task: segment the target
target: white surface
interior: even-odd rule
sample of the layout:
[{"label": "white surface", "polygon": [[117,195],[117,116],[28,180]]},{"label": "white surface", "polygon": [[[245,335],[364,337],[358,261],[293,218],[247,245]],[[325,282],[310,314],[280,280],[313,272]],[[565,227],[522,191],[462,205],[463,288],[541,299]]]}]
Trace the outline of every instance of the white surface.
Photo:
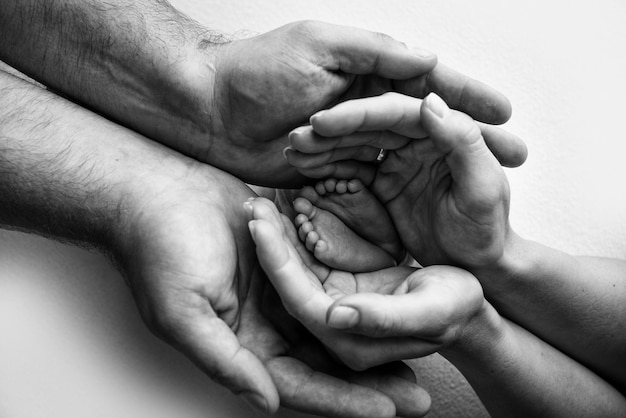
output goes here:
[{"label": "white surface", "polygon": [[[519,169],[508,170],[513,196],[511,217],[513,226],[522,235],[570,252],[626,258],[626,202],[623,128],[626,91],[626,3],[618,0],[589,2],[413,1],[303,1],[283,0],[270,2],[197,0],[175,0],[174,4],[211,28],[231,33],[240,30],[262,32],[298,19],[317,19],[385,32],[411,45],[418,45],[437,52],[440,60],[503,91],[513,101],[514,115],[507,128],[525,138],[531,152],[527,163]],[[176,352],[152,336],[142,324],[123,281],[101,256],[39,238],[13,232],[0,231],[0,418],[72,418],[247,417],[255,414],[222,388],[212,383]],[[435,398],[432,416],[453,417],[477,417],[485,413],[462,378],[436,356],[419,362],[420,376]],[[301,416],[290,412],[281,412],[282,417]]]}]

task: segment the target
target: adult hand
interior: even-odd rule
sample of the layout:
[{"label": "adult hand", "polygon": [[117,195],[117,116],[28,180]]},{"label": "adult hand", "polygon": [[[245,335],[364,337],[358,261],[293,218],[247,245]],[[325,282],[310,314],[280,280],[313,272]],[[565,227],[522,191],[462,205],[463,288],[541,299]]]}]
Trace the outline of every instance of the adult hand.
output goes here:
[{"label": "adult hand", "polygon": [[[571,412],[571,402],[576,401],[578,409],[589,415],[598,411],[607,416],[617,416],[624,408],[624,396],[597,375],[524,329],[500,316],[486,300],[476,277],[461,269],[447,266],[431,266],[419,270],[389,269],[370,275],[370,281],[347,276],[341,277],[342,272],[328,273],[309,258],[305,250],[295,248],[294,232],[267,200],[258,199],[250,204],[253,219],[250,228],[255,240],[260,261],[290,312],[324,340],[324,333],[339,332],[326,341],[342,359],[342,349],[367,359],[372,359],[371,344],[394,341],[397,349],[388,356],[425,353],[436,350],[459,368],[493,416],[535,416],[547,413],[557,416]],[[389,274],[389,270],[404,270],[404,274]],[[328,300],[336,297],[335,301],[328,307]],[[392,286],[381,289],[381,282]],[[328,325],[324,331],[324,316]],[[580,393],[593,395],[580,397]],[[393,344],[385,349],[393,350]]]},{"label": "adult hand", "polygon": [[[309,337],[300,332],[287,338],[261,311],[266,281],[257,261],[247,224],[247,216],[243,209],[243,201],[255,195],[242,182],[212,167],[191,162],[186,170],[177,170],[172,158],[167,160],[168,175],[149,187],[142,178],[136,183],[144,189],[135,190],[125,224],[127,230],[117,254],[144,319],[153,331],[181,351],[210,376],[262,410],[273,413],[280,404],[298,410],[333,416],[395,416],[397,410],[409,411],[409,416],[421,415],[428,406],[397,393],[416,394],[417,398],[428,400],[428,396],[411,381],[397,375],[398,371],[381,370],[363,373],[332,374],[346,371]],[[278,320],[282,327],[288,320],[279,314]]]},{"label": "adult hand", "polygon": [[[337,102],[356,97],[365,97],[395,90],[422,98],[431,91],[437,91],[453,105],[481,120],[492,123],[502,123],[510,117],[510,104],[504,96],[481,83],[436,63],[435,55],[421,51],[407,49],[405,45],[387,36],[363,30],[317,22],[307,21],[290,24],[259,36],[225,44],[216,49],[215,78],[209,113],[213,119],[211,146],[203,156],[203,160],[232,173],[248,182],[285,187],[301,185],[303,180],[283,159],[282,152],[286,145],[289,131],[307,121],[310,115]],[[250,164],[262,160],[263,164]]]},{"label": "adult hand", "polygon": [[[480,310],[484,300],[481,287],[470,274],[454,268],[435,267],[421,270],[403,267],[395,267],[374,272],[354,274],[331,269],[316,261],[298,239],[293,224],[268,200],[259,198],[247,203],[251,214],[250,230],[256,243],[259,260],[290,314],[297,319],[345,363],[354,369],[362,369],[394,360],[413,358],[430,354],[455,339],[455,333]],[[350,307],[350,301],[364,301],[364,307],[373,299],[382,303],[380,313],[383,317],[372,317],[371,311],[363,311],[366,315],[362,318],[357,310]],[[412,314],[419,314],[419,321],[410,323],[415,333],[400,336],[396,331],[404,330]],[[339,331],[348,328],[364,335],[358,335]],[[417,299],[421,304],[411,306],[413,299]],[[400,304],[397,311],[390,308],[396,303]]]},{"label": "adult hand", "polygon": [[319,346],[309,345],[310,335],[280,333],[274,324],[286,324],[284,313],[271,323],[259,311],[261,291],[267,282],[261,272],[247,227],[242,202],[255,195],[242,182],[219,170],[183,157],[135,133],[34,85],[0,71],[0,133],[0,223],[15,229],[35,232],[105,250],[125,274],[144,319],[156,333],[179,349],[211,376],[258,407],[269,412],[277,410],[278,402],[296,409],[334,416],[394,416],[397,410],[414,410],[412,397],[403,398],[403,394],[424,393],[408,378],[407,371],[395,368],[359,374],[332,376],[327,372],[343,371]]},{"label": "adult hand", "polygon": [[[502,256],[508,235],[509,187],[499,162],[487,146],[486,137],[503,138],[506,134],[494,127],[481,131],[479,125],[466,115],[449,109],[438,96],[431,94],[423,101],[389,92],[385,95],[343,103],[313,118],[313,129],[321,131],[329,137],[326,145],[358,142],[362,132],[391,131],[389,135],[410,137],[389,152],[388,157],[379,166],[368,163],[345,162],[341,152],[333,151],[317,154],[288,152],[288,159],[307,175],[319,177],[340,173],[344,176],[359,176],[368,179],[371,189],[386,207],[406,248],[416,260],[424,266],[434,264],[456,264],[466,267],[479,267],[491,264]],[[517,141],[510,135],[511,140],[490,142],[494,151],[510,150],[509,146]],[[315,134],[310,130],[294,133],[294,143],[301,144]]]},{"label": "adult hand", "polygon": [[508,120],[511,111],[509,103],[504,97],[486,86],[442,66],[436,66],[436,58],[433,54],[407,49],[403,44],[384,35],[363,30],[310,21],[294,23],[249,39],[225,42],[225,38],[180,13],[166,1],[136,0],[118,0],[114,2],[71,0],[50,3],[44,9],[34,0],[4,0],[0,5],[0,55],[6,62],[56,91],[126,126],[185,154],[223,169],[250,183],[272,186],[300,186],[304,179],[282,159],[282,149],[288,145],[287,133],[307,120],[314,112],[347,98],[370,96],[393,90],[421,97],[432,91],[438,92],[452,105],[485,122],[498,123]]}]

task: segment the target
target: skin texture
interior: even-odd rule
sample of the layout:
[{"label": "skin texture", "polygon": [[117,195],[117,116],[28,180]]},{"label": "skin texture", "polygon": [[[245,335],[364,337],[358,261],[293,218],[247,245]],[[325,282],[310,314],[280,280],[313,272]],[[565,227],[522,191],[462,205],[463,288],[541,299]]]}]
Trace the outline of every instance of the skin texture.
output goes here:
[{"label": "skin texture", "polygon": [[[305,179],[286,163],[281,154],[288,142],[287,133],[307,121],[310,115],[341,100],[396,91],[421,97],[435,90],[451,104],[488,123],[503,123],[510,117],[511,108],[507,98],[483,84],[438,63],[434,54],[405,48],[404,44],[384,35],[363,30],[311,21],[296,22],[248,39],[229,40],[181,14],[165,1],[137,0],[70,0],[42,3],[35,0],[5,0],[0,6],[0,59],[73,100],[178,151],[224,170],[249,183],[267,186],[294,187],[302,185]],[[264,164],[249,163],[264,160]]]},{"label": "skin texture", "polygon": [[[281,298],[286,310],[297,319],[338,357],[351,368],[361,370],[397,359],[411,358],[432,353],[441,346],[429,340],[419,342],[409,338],[383,340],[343,333],[326,326],[326,313],[335,301],[345,296],[363,292],[369,293],[392,294],[406,291],[407,283],[405,279],[415,270],[407,267],[394,267],[371,273],[353,273],[331,269],[313,258],[298,238],[293,223],[280,213],[272,202],[261,197],[245,203],[252,220],[248,225],[256,244],[258,258]],[[457,316],[470,316],[480,308],[482,292],[476,282],[467,282],[475,297],[462,305],[446,304],[450,309],[461,312]],[[465,282],[461,280],[458,294],[467,294],[467,289],[462,290]],[[435,318],[449,313],[438,310],[431,315]],[[416,273],[418,283],[421,273]],[[426,306],[438,306],[434,303]]]},{"label": "skin texture", "polygon": [[[451,110],[438,97],[430,96],[423,101],[388,94],[380,97],[345,103],[312,118],[313,129],[324,133],[328,140],[316,155],[310,146],[305,153],[294,150],[308,136],[314,135],[310,129],[293,135],[294,152],[288,158],[310,175],[349,170],[340,160],[316,167],[317,162],[333,160],[329,155],[333,144],[354,142],[351,132],[358,138],[364,129],[371,134],[378,129],[388,129],[417,139],[393,150],[380,167],[370,167],[370,188],[386,206],[408,251],[421,265],[450,264],[466,268],[478,278],[490,300],[501,313],[587,367],[623,392],[625,378],[623,367],[619,365],[625,354],[626,344],[619,330],[624,328],[626,289],[626,269],[624,261],[591,257],[575,257],[522,238],[511,229],[508,219],[510,193],[506,179],[495,157],[489,152],[486,132],[465,115]],[[317,138],[316,145],[323,143],[323,138]]]},{"label": "skin texture", "polygon": [[0,173],[0,222],[4,227],[37,233],[101,250],[108,255],[127,280],[143,319],[153,332],[179,350],[211,377],[260,410],[273,413],[280,405],[308,412],[334,416],[393,417],[399,409],[411,416],[423,415],[429,404],[428,395],[411,380],[410,371],[397,365],[361,373],[351,372],[339,364],[300,327],[283,328],[290,322],[284,310],[268,311],[268,283],[258,263],[241,203],[255,195],[243,182],[217,169],[184,157],[47,91],[4,73],[0,73]]},{"label": "skin texture", "polygon": [[620,416],[626,406],[626,400],[615,388],[586,368],[522,328],[502,318],[484,298],[479,281],[469,272],[451,266],[432,266],[417,270],[399,267],[367,273],[354,274],[333,270],[316,261],[297,238],[293,225],[269,200],[258,198],[245,204],[251,216],[249,227],[256,245],[259,259],[289,313],[300,321],[338,357],[354,368],[363,368],[394,357],[419,356],[438,351],[459,368],[472,385],[492,416],[511,417],[544,416],[559,417],[571,416],[573,410],[579,416]]},{"label": "skin texture", "polygon": [[358,179],[346,180],[327,179],[312,187],[308,186],[300,189],[299,198],[294,201],[294,208],[298,214],[295,220],[300,238],[322,263],[335,268],[356,272],[376,270],[393,266],[402,261],[404,254],[404,249],[396,232],[391,219],[385,209],[380,203]]},{"label": "skin texture", "polygon": [[[283,27],[266,34],[224,45],[216,63],[216,87],[213,113],[221,116],[214,126],[215,137],[229,139],[213,146],[208,161],[218,166],[249,161],[249,157],[234,147],[247,147],[254,157],[278,168],[267,181],[274,182],[276,178],[286,175],[279,171],[288,168],[281,157],[282,150],[287,144],[287,134],[292,128],[305,122],[311,114],[338,101],[398,89],[420,96],[434,85],[451,84],[448,95],[460,94],[462,75],[452,71],[431,71],[436,63],[432,58],[419,57],[394,40],[363,31],[315,22],[301,22]],[[499,94],[471,80],[467,88],[474,88],[476,102],[492,96],[499,105],[497,115],[475,109],[476,115],[490,121],[498,121],[508,118],[508,104]],[[260,177],[238,173],[238,177],[256,182]],[[265,68],[250,67],[249,62],[265,62]],[[461,100],[459,106],[469,105]]]}]

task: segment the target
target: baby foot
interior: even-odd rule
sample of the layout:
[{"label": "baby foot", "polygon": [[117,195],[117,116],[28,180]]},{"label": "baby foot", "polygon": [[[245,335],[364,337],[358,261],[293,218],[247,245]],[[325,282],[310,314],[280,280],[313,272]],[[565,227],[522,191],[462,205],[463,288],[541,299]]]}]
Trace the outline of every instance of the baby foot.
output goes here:
[{"label": "baby foot", "polygon": [[298,214],[295,219],[299,237],[309,251],[320,261],[331,268],[353,272],[363,272],[372,271],[394,266],[395,262],[392,256],[381,248],[364,239],[351,230],[333,213],[315,206],[308,200],[299,196],[294,202],[294,208]]},{"label": "baby foot", "polygon": [[386,251],[399,263],[406,254],[392,220],[385,208],[360,180],[354,179],[349,181],[343,180],[328,179],[316,184],[314,188],[309,186],[303,188],[299,196],[305,198],[315,206],[326,211],[330,212],[340,219],[346,226],[361,237]]}]

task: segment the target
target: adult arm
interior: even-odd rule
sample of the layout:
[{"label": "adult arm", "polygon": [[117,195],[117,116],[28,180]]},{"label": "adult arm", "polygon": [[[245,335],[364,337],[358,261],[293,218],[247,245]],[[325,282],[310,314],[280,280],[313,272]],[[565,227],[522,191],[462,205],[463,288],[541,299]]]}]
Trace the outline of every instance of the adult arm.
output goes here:
[{"label": "adult arm", "polygon": [[[402,291],[389,295],[361,293],[345,297],[335,302],[328,314],[332,319],[334,309],[354,309],[357,320],[353,320],[349,327],[341,326],[343,330],[372,337],[387,338],[412,336],[417,339],[440,343],[439,353],[456,366],[468,381],[492,416],[497,417],[517,417],[540,416],[544,417],[595,416],[620,417],[626,409],[626,397],[611,384],[589,369],[520,326],[504,318],[485,299],[471,315],[459,316],[458,306],[467,306],[466,300],[472,293],[467,290],[468,281],[480,287],[472,275],[459,269],[443,266],[431,266],[423,269],[407,279],[409,283]],[[433,292],[430,282],[439,283],[440,287]],[[432,316],[433,310],[439,313],[437,319]]]},{"label": "adult arm", "polygon": [[[177,346],[212,375],[236,392],[255,394],[261,399],[266,399],[268,408],[275,409],[278,401],[276,391],[269,375],[258,358],[242,347],[232,331],[223,322],[215,320],[201,327],[198,314],[191,315],[200,305],[175,304],[172,299],[178,297],[167,284],[169,259],[175,254],[159,254],[157,246],[177,236],[167,232],[167,218],[160,225],[150,218],[150,204],[157,204],[155,197],[167,194],[175,179],[185,177],[187,166],[164,148],[150,142],[129,130],[116,125],[53,94],[8,74],[0,71],[0,196],[0,223],[3,227],[36,233],[104,251],[126,273],[143,315],[154,330],[161,328],[161,335]],[[167,324],[176,318],[180,319],[179,326],[190,334],[185,338],[174,329],[167,329]],[[199,344],[203,334],[213,334],[215,339],[221,339],[220,344]],[[154,283],[150,286],[143,278],[149,266],[152,270]],[[241,349],[237,362],[215,361],[232,357]],[[217,282],[212,284],[216,291],[225,284]],[[180,320],[185,311],[189,311],[187,321]],[[226,230],[224,239],[228,242],[229,235]],[[213,312],[208,302],[207,312]],[[194,260],[192,256],[187,259],[191,264]],[[161,207],[165,214],[169,208]]]},{"label": "adult arm", "polygon": [[504,253],[499,260],[486,268],[480,268],[475,271],[490,298],[502,313],[589,367],[626,393],[626,371],[623,364],[626,353],[626,260],[586,256],[574,256],[534,241],[525,239],[511,231],[508,235]]},{"label": "adult arm", "polygon": [[305,122],[311,114],[342,99],[399,90],[419,97],[436,90],[458,107],[487,122],[504,122],[509,118],[511,109],[506,98],[483,84],[442,66],[433,71],[437,59],[433,54],[408,49],[401,43],[386,36],[358,29],[313,22],[298,22],[252,38],[229,42],[180,13],[165,1],[131,0],[65,0],[61,1],[7,0],[0,3],[0,59],[66,96],[135,130],[199,160],[223,169],[248,182],[272,186],[292,186],[302,184],[303,178],[282,159],[282,150],[288,143],[286,136],[290,130]]},{"label": "adult arm", "polygon": [[467,271],[447,266],[432,266],[417,270],[399,267],[368,273],[351,274],[341,271],[329,271],[310,257],[298,240],[291,224],[267,200],[257,199],[249,204],[252,219],[250,226],[261,263],[289,312],[311,330],[340,358],[352,367],[363,368],[387,361],[426,355],[438,351],[454,364],[466,377],[493,416],[516,416],[621,416],[626,407],[626,398],[610,384],[582,365],[517,325],[501,317],[485,299],[479,281]]},{"label": "adult arm", "polygon": [[152,331],[179,350],[211,377],[263,411],[273,412],[281,405],[300,410],[336,416],[394,416],[398,406],[414,413],[429,406],[395,396],[395,391],[425,394],[423,390],[393,369],[334,377],[329,371],[341,373],[344,369],[313,345],[300,346],[305,339],[301,334],[289,340],[260,311],[260,301],[266,282],[260,272],[241,202],[256,195],[241,181],[206,164],[199,164],[30,83],[0,72],[0,224],[5,227],[32,232],[104,250],[123,273],[132,291],[142,317]]},{"label": "adult arm", "polygon": [[[509,225],[510,189],[505,175],[489,147],[488,132],[466,116],[450,109],[434,94],[422,101],[389,92],[385,95],[342,103],[313,118],[312,129],[292,135],[292,141],[298,149],[310,137],[315,145],[325,143],[327,148],[339,142],[349,143],[365,133],[383,130],[385,135],[404,135],[416,138],[394,149],[382,164],[374,167],[371,188],[386,205],[404,244],[421,265],[450,264],[466,268],[478,277],[488,298],[504,316],[517,323],[602,376],[622,390],[626,387],[626,370],[623,366],[626,350],[626,261],[594,257],[575,257],[519,237]],[[287,157],[313,177],[340,170],[350,171],[350,166],[333,162],[333,151],[326,151],[318,156],[295,151]],[[327,136],[316,141],[313,129]]]}]

